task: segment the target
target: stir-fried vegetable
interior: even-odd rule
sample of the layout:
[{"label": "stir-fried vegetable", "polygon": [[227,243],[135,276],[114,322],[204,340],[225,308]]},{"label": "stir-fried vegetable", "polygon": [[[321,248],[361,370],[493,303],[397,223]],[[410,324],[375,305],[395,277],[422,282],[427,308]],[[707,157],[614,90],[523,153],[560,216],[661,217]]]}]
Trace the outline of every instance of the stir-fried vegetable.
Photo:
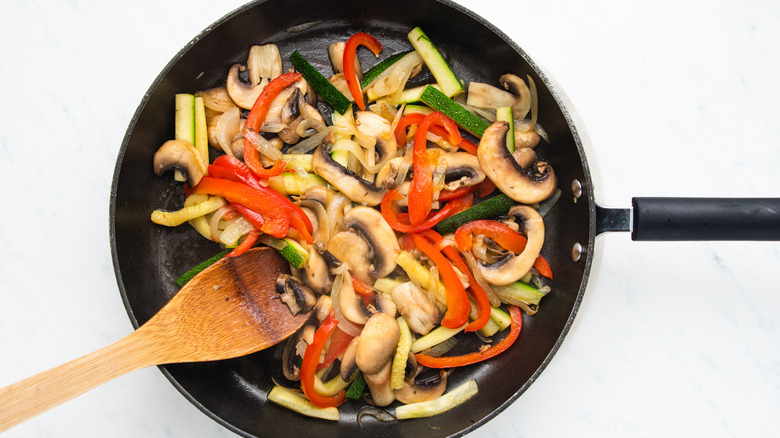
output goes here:
[{"label": "stir-fried vegetable", "polygon": [[[152,222],[171,227],[188,223],[200,234],[228,248],[176,280],[180,285],[221,256],[238,257],[255,244],[276,248],[290,264],[292,273],[279,276],[275,287],[292,312],[311,312],[306,324],[286,341],[280,364],[285,380],[276,382],[267,399],[305,415],[338,421],[338,406],[368,398],[374,407],[359,414],[394,419],[383,407],[396,403],[396,419],[430,416],[456,407],[478,392],[475,379],[447,392],[447,370],[481,362],[512,349],[522,327],[523,311],[529,316],[538,312],[541,299],[551,291],[552,270],[541,254],[544,232],[543,217],[534,209],[554,203],[550,165],[536,160],[536,139],[514,142],[515,136],[542,133],[533,83],[508,72],[499,79],[506,92],[488,83],[464,84],[430,38],[418,27],[409,32],[410,47],[396,53],[384,54],[382,42],[364,31],[326,46],[334,69],[332,77],[309,63],[297,50],[289,55],[296,71],[281,73],[279,50],[272,44],[252,47],[247,64],[269,66],[252,84],[251,93],[237,94],[238,72],[231,69],[224,86],[177,96],[175,138],[163,144],[153,158],[156,174],[176,168],[187,200],[179,210],[152,212]],[[357,50],[362,46],[384,59],[367,71],[361,84]],[[409,80],[425,68],[433,74],[434,82],[410,88]],[[460,341],[478,335],[484,346],[470,352]],[[207,137],[216,157],[210,163],[203,142]],[[531,207],[522,203],[525,190],[533,191]],[[531,120],[513,120],[513,116],[531,113]],[[504,178],[522,178],[520,189]],[[498,159],[515,163],[495,164]]]}]

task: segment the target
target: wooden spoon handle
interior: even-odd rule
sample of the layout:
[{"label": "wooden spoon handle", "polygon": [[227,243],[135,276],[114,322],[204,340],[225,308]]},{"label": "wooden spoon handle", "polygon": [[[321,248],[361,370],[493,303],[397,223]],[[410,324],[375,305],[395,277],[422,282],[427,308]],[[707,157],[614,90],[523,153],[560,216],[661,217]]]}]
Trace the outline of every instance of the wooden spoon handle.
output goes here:
[{"label": "wooden spoon handle", "polygon": [[30,377],[0,389],[0,433],[9,429],[89,390],[131,371],[156,364],[155,354],[149,343],[140,342],[137,331],[124,338],[99,350]]}]

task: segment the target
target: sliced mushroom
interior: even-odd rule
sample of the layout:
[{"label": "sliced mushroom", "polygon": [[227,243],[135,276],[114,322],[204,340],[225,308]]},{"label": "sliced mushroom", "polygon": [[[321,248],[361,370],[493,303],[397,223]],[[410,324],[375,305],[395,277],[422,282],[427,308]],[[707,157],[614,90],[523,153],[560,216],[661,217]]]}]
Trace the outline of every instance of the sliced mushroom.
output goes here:
[{"label": "sliced mushroom", "polygon": [[264,45],[251,45],[247,63],[250,83],[253,87],[262,84],[264,80],[266,83],[282,74],[282,69],[281,56],[278,47],[274,44],[268,44]]},{"label": "sliced mushroom", "polygon": [[369,154],[369,165],[375,165],[380,166],[396,156],[398,147],[389,121],[380,115],[371,111],[358,111],[355,115],[355,121],[358,132],[367,137],[375,139],[374,154]]},{"label": "sliced mushroom", "polygon": [[333,278],[330,273],[330,269],[328,264],[322,256],[313,245],[309,250],[309,256],[306,262],[305,269],[307,283],[312,290],[318,294],[324,294],[329,293],[333,284]]},{"label": "sliced mushroom", "polygon": [[357,346],[360,338],[359,336],[352,339],[342,355],[340,367],[340,376],[345,381],[351,381],[358,369],[356,360]]},{"label": "sliced mushroom", "polygon": [[524,119],[530,110],[531,102],[531,94],[528,85],[518,76],[510,73],[501,76],[499,81],[506,91],[488,84],[476,82],[471,82],[468,87],[467,104],[474,107],[493,110],[503,107],[512,107],[514,119],[519,120]]},{"label": "sliced mushroom", "polygon": [[485,179],[485,174],[482,170],[479,161],[477,157],[467,152],[451,152],[441,154],[447,164],[447,168],[445,172],[445,185],[444,190],[451,191],[461,187],[470,187],[480,183]]},{"label": "sliced mushroom", "polygon": [[289,380],[294,381],[300,380],[300,368],[298,364],[297,344],[302,340],[303,329],[299,329],[296,333],[289,337],[285,342],[282,355],[282,368],[284,376]]},{"label": "sliced mushroom", "polygon": [[206,173],[206,167],[202,158],[198,150],[191,144],[184,140],[169,140],[162,145],[155,154],[153,160],[153,167],[155,174],[159,176],[170,170],[178,170],[185,174],[190,187],[194,187]]},{"label": "sliced mushroom", "polygon": [[[328,47],[328,51],[329,57],[334,74],[343,73],[343,64],[344,50],[347,42],[337,42],[335,43],[331,43]],[[355,71],[358,75],[358,79],[362,80],[362,69],[357,55],[354,59]]]},{"label": "sliced mushroom", "polygon": [[554,192],[557,182],[555,174],[551,166],[544,162],[538,162],[534,165],[523,167],[518,163],[506,147],[506,134],[509,125],[505,122],[498,121],[493,123],[485,130],[478,147],[477,156],[482,169],[490,180],[505,194],[516,201],[527,204],[532,204],[546,199]]},{"label": "sliced mushroom", "polygon": [[247,68],[239,64],[235,64],[230,68],[226,84],[227,91],[232,100],[241,108],[249,110],[253,105],[268,82],[281,74],[282,66],[281,57],[277,47],[272,44],[262,46],[252,46],[247,63],[249,70],[250,83],[244,82],[240,77],[240,73]]},{"label": "sliced mushroom", "polygon": [[375,206],[379,204],[388,190],[384,187],[380,188],[376,187],[373,182],[364,179],[350,170],[346,168],[332,159],[331,154],[330,143],[324,143],[315,150],[312,159],[312,167],[315,173],[330,183],[351,200],[358,203],[370,206]]},{"label": "sliced mushroom", "polygon": [[356,362],[360,370],[365,374],[375,374],[381,371],[390,360],[395,352],[398,341],[400,337],[400,329],[398,323],[395,318],[383,313],[377,313],[370,318],[366,323],[361,333],[356,352]]},{"label": "sliced mushroom", "polygon": [[469,82],[466,104],[474,107],[493,110],[503,107],[511,107],[515,103],[516,97],[511,93],[489,84],[477,82]]},{"label": "sliced mushroom", "polygon": [[414,376],[410,379],[406,379],[402,388],[394,391],[395,398],[402,403],[406,404],[430,401],[438,398],[445,392],[447,385],[447,380],[448,372],[440,369],[437,373],[421,377],[419,376]]},{"label": "sliced mushroom", "polygon": [[394,318],[397,311],[397,307],[391,298],[375,291],[372,294],[367,300],[356,293],[352,284],[352,277],[349,271],[344,271],[342,275],[341,283],[338,289],[339,293],[339,302],[341,311],[345,318],[354,324],[363,325],[376,314],[381,313]]},{"label": "sliced mushroom", "polygon": [[476,263],[477,272],[489,283],[495,285],[506,285],[517,281],[528,273],[539,254],[544,242],[544,223],[542,218],[535,209],[524,205],[518,205],[509,210],[509,217],[520,223],[521,229],[526,236],[528,241],[525,248],[521,254],[510,253],[496,262],[487,265],[480,261]]},{"label": "sliced mushroom", "polygon": [[370,391],[373,405],[381,407],[389,405],[395,400],[395,396],[394,392],[391,388],[390,381],[390,377],[392,369],[392,362],[388,360],[378,373],[364,373],[365,380]]},{"label": "sliced mushroom", "polygon": [[343,228],[354,232],[366,241],[370,249],[369,258],[368,275],[374,279],[382,278],[390,274],[396,267],[395,259],[400,251],[400,246],[394,231],[384,219],[378,210],[368,207],[356,207],[347,212],[343,218]]},{"label": "sliced mushroom", "polygon": [[281,300],[289,307],[292,314],[305,313],[312,309],[317,302],[315,295],[302,281],[295,277],[287,274],[282,274],[277,279],[275,285],[276,292],[279,294]]},{"label": "sliced mushroom", "polygon": [[356,233],[349,231],[342,231],[331,237],[327,244],[327,250],[334,256],[343,263],[347,263],[352,274],[362,281],[368,283],[373,283],[369,275],[369,271],[371,267],[371,259],[372,249],[368,242]]},{"label": "sliced mushroom", "polygon": [[411,330],[422,335],[426,334],[438,324],[440,317],[440,313],[436,306],[426,294],[410,281],[397,286],[391,291],[392,298],[397,307],[399,313],[404,316]]},{"label": "sliced mushroom", "polygon": [[527,83],[515,74],[508,73],[501,76],[499,81],[504,88],[512,93],[515,97],[515,101],[512,106],[513,110],[513,118],[521,120],[524,119],[530,110],[531,106],[531,93]]}]

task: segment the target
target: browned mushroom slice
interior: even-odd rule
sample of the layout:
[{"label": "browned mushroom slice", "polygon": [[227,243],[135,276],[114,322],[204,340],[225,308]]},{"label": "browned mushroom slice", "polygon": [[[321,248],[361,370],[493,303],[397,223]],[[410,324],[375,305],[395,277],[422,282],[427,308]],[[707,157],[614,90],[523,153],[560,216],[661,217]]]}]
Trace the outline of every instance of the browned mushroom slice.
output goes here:
[{"label": "browned mushroom slice", "polygon": [[556,189],[557,180],[551,165],[540,161],[535,164],[524,167],[520,165],[506,147],[506,135],[509,125],[505,122],[498,121],[493,123],[485,130],[478,147],[477,156],[482,169],[490,180],[505,194],[516,201],[527,204],[532,204],[548,198]]},{"label": "browned mushroom slice", "polygon": [[185,174],[188,182],[193,188],[206,173],[205,165],[197,149],[191,144],[184,140],[169,140],[162,145],[155,154],[153,160],[153,166],[155,174],[160,175],[170,170],[178,170]]}]

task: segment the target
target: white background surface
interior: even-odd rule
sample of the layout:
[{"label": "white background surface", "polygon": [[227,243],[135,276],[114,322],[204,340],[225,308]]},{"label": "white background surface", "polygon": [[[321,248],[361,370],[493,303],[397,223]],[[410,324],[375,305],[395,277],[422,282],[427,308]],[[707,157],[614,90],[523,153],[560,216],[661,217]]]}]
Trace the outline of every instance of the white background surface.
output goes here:
[{"label": "white background surface", "polygon": [[[0,17],[0,180],[3,204],[0,225],[0,387],[99,348],[129,333],[132,328],[121,302],[112,269],[108,231],[109,193],[115,160],[128,123],[145,91],[165,64],[203,28],[240,5],[241,1],[37,1],[5,0]],[[603,205],[628,207],[632,196],[780,196],[777,170],[780,163],[780,5],[774,0],[533,1],[463,0],[462,4],[496,24],[552,74],[574,104],[592,141],[591,164],[598,166],[596,197]],[[634,243],[623,232],[599,237],[597,265],[573,328],[545,373],[514,405],[471,435],[475,437],[604,436],[771,436],[780,428],[780,288],[776,285],[780,256],[779,243]],[[113,381],[8,432],[7,437],[228,437],[233,435],[191,406],[155,368],[142,370]]]}]

